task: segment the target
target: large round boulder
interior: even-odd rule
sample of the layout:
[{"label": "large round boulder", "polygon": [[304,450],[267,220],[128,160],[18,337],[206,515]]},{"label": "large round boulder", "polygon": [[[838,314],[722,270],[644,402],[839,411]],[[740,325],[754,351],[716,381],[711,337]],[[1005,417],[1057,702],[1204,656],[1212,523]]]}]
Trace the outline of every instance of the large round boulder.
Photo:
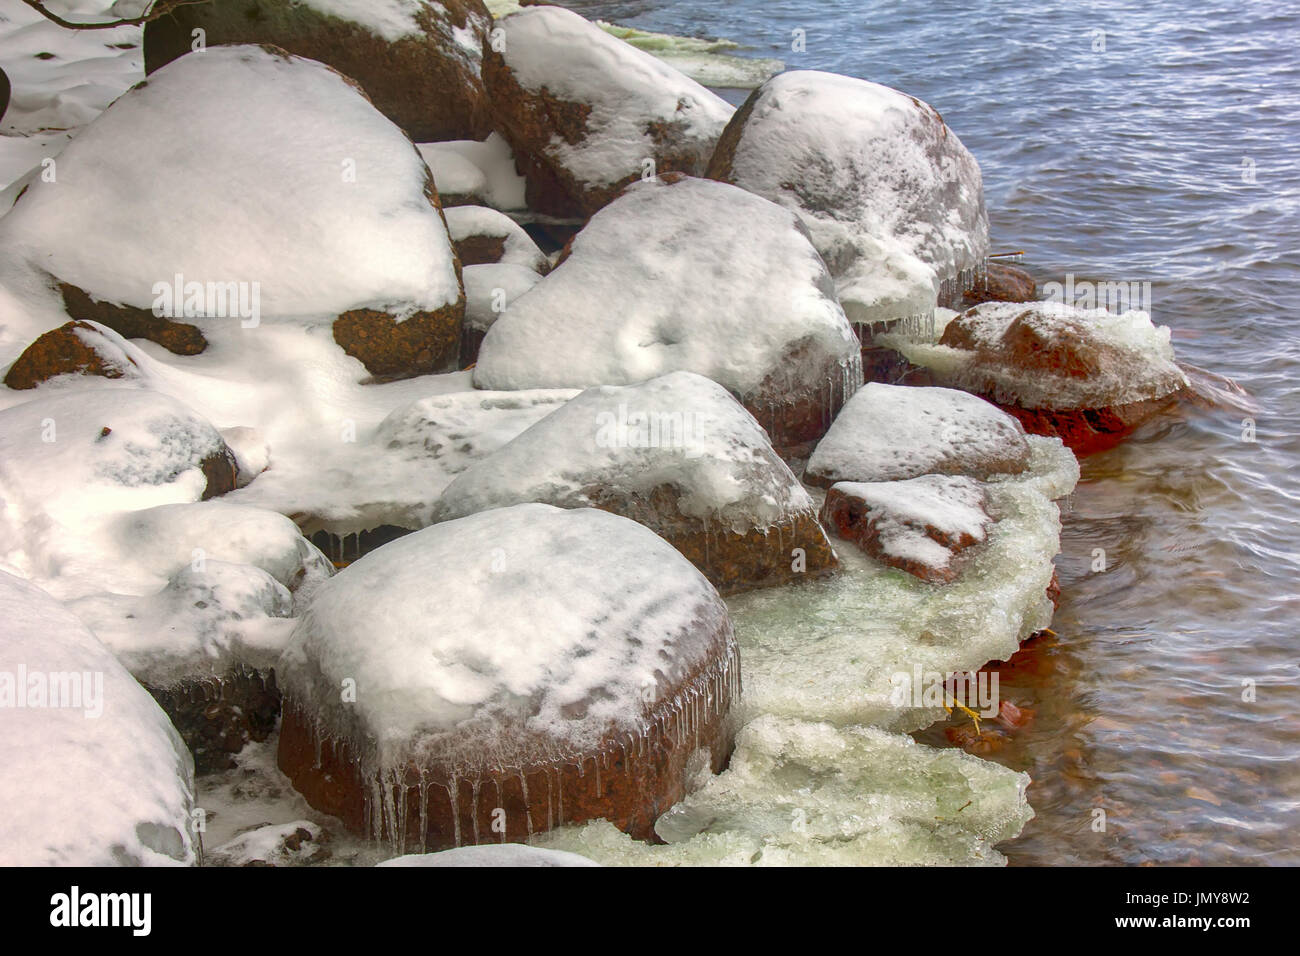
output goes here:
[{"label": "large round boulder", "polygon": [[676,372],[633,387],[602,386],[585,391],[498,450],[467,468],[448,485],[433,512],[438,521],[523,502],[538,501],[566,508],[596,507],[632,518],[664,537],[725,593],[823,576],[836,568],[836,557],[819,523],[813,499],[771,447],[760,425],[720,385],[691,372]]},{"label": "large round boulder", "polygon": [[0,223],[0,281],[23,307],[12,326],[34,325],[29,341],[67,317],[97,321],[123,334],[148,336],[181,355],[201,350],[207,340],[222,339],[224,355],[266,340],[265,323],[319,326],[379,380],[451,368],[457,360],[464,304],[457,264],[429,170],[407,136],[376,110],[353,83],[329,67],[270,48],[224,45],[180,58],[129,91],[70,142],[57,159],[57,178],[35,181]]},{"label": "large round boulder", "polygon": [[488,332],[480,350],[473,383],[479,388],[506,389],[634,384],[674,371],[692,371],[712,379],[731,391],[767,431],[774,447],[784,456],[805,452],[825,431],[843,403],[862,384],[858,343],[836,299],[827,270],[794,214],[734,186],[686,177],[668,177],[636,183],[589,221],[548,276],[507,307]]},{"label": "large round boulder", "polygon": [[987,256],[988,230],[979,164],[931,106],[902,92],[863,80],[816,71],[795,71],[776,76],[757,89],[731,119],[708,168],[709,177],[736,184],[798,213],[831,272],[840,301],[854,325],[902,322],[918,326],[936,307],[960,298]]},{"label": "large round boulder", "polygon": [[480,0],[363,0],[211,0],[174,7],[167,15],[147,23],[144,32],[145,69],[149,75],[196,48],[198,30],[205,45],[272,44],[297,55],[328,64],[358,82],[380,110],[416,140],[481,139],[492,131],[481,74],[482,55],[492,17]]},{"label": "large round boulder", "polygon": [[485,53],[483,72],[497,126],[514,149],[517,163],[526,178],[528,207],[550,215],[587,217],[610,201],[623,187],[643,176],[672,171],[701,176],[734,109],[707,89],[656,58],[611,35],[570,10],[548,5],[525,8],[498,21],[500,40]]},{"label": "large round boulder", "polygon": [[523,840],[564,823],[604,818],[639,838],[649,838],[655,819],[685,795],[688,782],[706,769],[722,769],[733,745],[728,711],[739,690],[739,663],[727,608],[709,582],[665,541],[633,521],[595,509],[567,510],[527,503],[436,525],[390,543],[357,561],[316,590],[277,669],[285,696],[278,764],[313,807],[341,818],[350,829],[390,841],[396,852]]}]

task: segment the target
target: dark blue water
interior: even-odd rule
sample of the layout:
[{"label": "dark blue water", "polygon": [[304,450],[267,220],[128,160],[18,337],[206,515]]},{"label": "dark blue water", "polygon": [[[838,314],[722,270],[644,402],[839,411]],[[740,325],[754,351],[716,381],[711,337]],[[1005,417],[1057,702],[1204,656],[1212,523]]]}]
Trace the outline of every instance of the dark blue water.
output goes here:
[{"label": "dark blue water", "polygon": [[[1032,774],[1030,799],[1038,814],[1019,839],[1003,847],[1013,863],[1300,863],[1300,389],[1300,32],[1300,6],[1292,2],[917,2],[655,2],[567,3],[586,16],[678,35],[727,37],[793,68],[832,70],[894,86],[934,104],[982,164],[995,250],[1026,250],[1024,265],[1040,277],[1150,282],[1153,318],[1173,328],[1180,359],[1234,378],[1257,398],[1258,411],[1191,412],[1152,423],[1122,447],[1084,461],[1083,482],[1067,506],[1059,566],[1065,591],[1054,638],[1037,643],[1002,679],[1002,696],[1036,712],[1027,729],[985,745],[991,758]],[[806,31],[806,53],[791,52],[795,29]],[[1092,571],[1095,548],[1105,548],[1107,571]],[[937,728],[921,739],[943,744]]]}]

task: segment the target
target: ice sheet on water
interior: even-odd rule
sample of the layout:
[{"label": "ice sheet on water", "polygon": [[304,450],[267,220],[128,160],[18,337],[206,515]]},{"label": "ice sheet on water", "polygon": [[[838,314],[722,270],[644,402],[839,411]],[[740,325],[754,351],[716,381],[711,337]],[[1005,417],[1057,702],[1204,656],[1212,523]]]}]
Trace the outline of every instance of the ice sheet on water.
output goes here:
[{"label": "ice sheet on water", "polygon": [[1024,798],[1029,777],[955,750],[937,750],[919,745],[907,737],[867,727],[844,728],[769,715],[754,720],[740,732],[730,766],[659,819],[655,830],[668,845],[656,846],[635,841],[604,821],[552,831],[534,838],[534,845],[581,854],[605,865],[689,865],[758,866],[823,865],[996,865],[1005,862],[992,845],[1015,836],[1033,815]]},{"label": "ice sheet on water", "polygon": [[772,450],[763,428],[721,385],[692,372],[675,372],[632,387],[602,386],[586,390],[492,454],[470,466],[448,485],[433,512],[437,521],[527,501],[543,501],[566,508],[595,505],[603,494],[646,496],[662,484],[675,487],[679,512],[744,534],[752,529],[764,530],[814,506],[807,492]]},{"label": "ice sheet on water", "polygon": [[1079,477],[1077,460],[1058,440],[1031,436],[1032,460],[1024,475],[1001,476],[985,485],[989,512],[998,520],[983,547],[955,582],[937,587],[880,564],[853,547],[837,547],[842,569],[836,577],[734,596],[729,601],[745,668],[744,712],[749,716],[768,713],[841,725],[869,724],[907,732],[927,725],[944,714],[938,707],[898,703],[895,679],[919,666],[927,673],[971,670],[1012,655],[1021,641],[1051,622],[1052,608],[1046,594],[1059,546],[1059,513],[1052,499],[1068,494]]},{"label": "ice sheet on water", "polygon": [[[0,807],[0,866],[82,866],[194,864],[197,851],[190,829],[194,804],[193,765],[189,753],[160,707],[77,618],[33,584],[0,571],[0,711],[5,729],[0,735]],[[34,706],[33,687],[46,687],[41,706]],[[26,706],[16,706],[15,691],[22,693]],[[57,707],[53,677],[60,677]]]}]

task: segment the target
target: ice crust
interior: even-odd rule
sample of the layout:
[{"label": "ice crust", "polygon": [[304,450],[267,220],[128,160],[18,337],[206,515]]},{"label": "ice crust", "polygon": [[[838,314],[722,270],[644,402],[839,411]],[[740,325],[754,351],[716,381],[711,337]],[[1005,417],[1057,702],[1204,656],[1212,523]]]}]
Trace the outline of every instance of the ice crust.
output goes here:
[{"label": "ice crust", "polygon": [[600,865],[578,854],[554,850],[546,850],[522,844],[485,844],[473,846],[465,846],[433,853],[421,854],[408,854],[383,861],[377,865],[381,867],[591,867]]},{"label": "ice crust", "polygon": [[951,558],[951,551],[926,533],[927,528],[932,528],[945,537],[955,539],[967,537],[978,543],[984,541],[990,519],[984,510],[985,494],[981,483],[966,476],[927,475],[902,481],[870,482],[837,482],[832,489],[857,497],[866,504],[868,516],[873,520],[884,552],[895,557],[919,562],[929,567],[947,568]]}]

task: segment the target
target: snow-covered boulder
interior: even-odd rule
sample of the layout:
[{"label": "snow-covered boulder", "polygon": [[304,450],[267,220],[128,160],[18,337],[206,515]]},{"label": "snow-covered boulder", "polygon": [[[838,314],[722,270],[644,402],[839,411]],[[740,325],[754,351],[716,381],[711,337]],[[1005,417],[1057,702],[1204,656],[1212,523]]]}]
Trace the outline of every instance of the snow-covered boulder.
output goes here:
[{"label": "snow-covered boulder", "polygon": [[741,186],[799,214],[835,280],[835,289],[850,321],[857,325],[919,319],[962,294],[987,255],[988,230],[979,165],[932,107],[904,93],[863,80],[816,71],[793,71],[774,77],[753,93],[731,120],[709,165],[708,176]]},{"label": "snow-covered boulder", "polygon": [[832,571],[837,563],[807,491],[771,447],[760,425],[721,386],[695,373],[676,372],[636,386],[590,388],[492,454],[471,465],[449,484],[432,512],[437,521],[534,500],[566,508],[596,507],[634,519],[663,537],[694,564],[723,593],[818,576]]},{"label": "snow-covered boulder", "polygon": [[858,343],[834,295],[826,269],[793,213],[729,185],[682,176],[636,183],[594,217],[572,241],[568,253],[544,280],[508,307],[485,336],[473,379],[477,388],[504,389],[633,384],[677,370],[697,372],[725,386],[758,419],[783,457],[819,439],[842,404],[862,384]]},{"label": "snow-covered boulder", "polygon": [[524,229],[503,213],[487,207],[465,205],[448,209],[444,212],[450,236],[463,267],[498,263],[524,266],[543,276],[550,268],[550,261]]},{"label": "snow-covered boulder", "polygon": [[506,263],[466,266],[463,271],[466,307],[461,345],[460,362],[462,369],[476,364],[485,334],[511,303],[531,290],[543,276],[529,266]]},{"label": "snow-covered boulder", "polygon": [[664,540],[628,519],[594,509],[562,510],[538,503],[474,514],[408,535],[363,557],[317,589],[277,670],[285,696],[278,764],[315,808],[342,818],[350,829],[389,839],[397,852],[516,840],[565,822],[603,817],[644,839],[658,816],[685,794],[687,782],[706,768],[721,769],[730,751],[729,707],[739,691],[739,667],[727,609],[708,581]]},{"label": "snow-covered boulder", "polygon": [[249,343],[266,343],[272,323],[333,325],[334,339],[378,378],[393,378],[436,370],[456,361],[464,305],[458,269],[429,171],[412,143],[345,78],[321,64],[260,47],[217,47],[176,60],[124,95],[71,142],[57,158],[57,181],[36,181],[0,223],[1,281],[19,308],[0,335],[22,334],[23,345],[74,315],[135,335],[111,315],[141,323],[182,318],[184,327]]},{"label": "snow-covered boulder", "polygon": [[905,480],[867,483],[841,482],[829,488],[822,511],[822,521],[844,539],[850,540],[876,559],[931,583],[949,583],[957,578],[966,562],[966,549],[984,542],[993,520],[987,511],[987,496],[980,482],[964,476],[929,475]]},{"label": "snow-covered boulder", "polygon": [[514,149],[518,166],[526,177],[528,207],[550,215],[587,217],[609,202],[624,186],[646,175],[674,171],[701,176],[734,109],[710,91],[654,57],[610,35],[577,14],[557,6],[535,6],[511,14],[498,22],[502,43],[485,52],[483,73],[497,126]]},{"label": "snow-covered boulder", "polygon": [[35,585],[0,571],[0,766],[0,807],[0,866],[86,866],[195,864],[198,846],[191,831],[194,794],[192,759],[159,706],[76,617]]},{"label": "snow-covered boulder", "polygon": [[96,323],[72,321],[42,335],[28,347],[10,367],[4,377],[4,386],[19,390],[30,389],[57,376],[69,374],[95,376],[111,379],[140,378],[140,368],[132,356],[124,339],[110,329]]},{"label": "snow-covered boulder", "polygon": [[983,479],[998,473],[1019,473],[1025,469],[1030,453],[1024,431],[1014,418],[983,400],[957,389],[899,386],[868,382],[849,400],[809,459],[803,478],[811,484],[827,487],[839,481],[870,482],[902,480],[929,474],[967,475]]},{"label": "snow-covered boulder", "polygon": [[381,111],[417,140],[480,138],[492,130],[481,75],[482,53],[492,18],[480,0],[437,0],[224,0],[220,2],[183,5],[146,25],[144,32],[145,68],[149,75],[193,49],[193,30],[203,29],[205,44],[272,44],[300,56],[325,63],[357,81]]},{"label": "snow-covered boulder", "polygon": [[956,316],[944,326],[936,344],[889,335],[884,340],[938,385],[964,389],[989,399],[1016,417],[1030,433],[1058,436],[1076,452],[1084,453],[1113,445],[1147,419],[1171,403],[1187,388],[1188,380],[1175,361],[1168,327],[1154,325],[1147,312],[1132,310],[1120,314],[1050,301],[1031,303],[985,303]]},{"label": "snow-covered boulder", "polygon": [[601,865],[575,853],[531,847],[525,844],[501,843],[465,846],[433,853],[404,855],[381,862],[376,866],[389,867],[592,867]]}]

